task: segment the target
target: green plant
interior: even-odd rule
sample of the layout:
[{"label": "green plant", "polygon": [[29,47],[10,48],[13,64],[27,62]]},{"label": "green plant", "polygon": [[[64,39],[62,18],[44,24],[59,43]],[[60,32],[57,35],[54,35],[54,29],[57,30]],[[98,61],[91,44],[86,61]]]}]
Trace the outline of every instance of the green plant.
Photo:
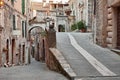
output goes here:
[{"label": "green plant", "polygon": [[75,23],[71,25],[71,29],[72,31],[77,29],[77,24]]},{"label": "green plant", "polygon": [[80,30],[86,30],[86,26],[84,22],[85,21],[80,21],[76,23],[74,23],[71,27],[72,32],[73,31],[77,29]]},{"label": "green plant", "polygon": [[81,30],[82,29],[86,29],[86,26],[84,22],[82,21],[78,21],[80,22],[77,22],[78,29]]}]

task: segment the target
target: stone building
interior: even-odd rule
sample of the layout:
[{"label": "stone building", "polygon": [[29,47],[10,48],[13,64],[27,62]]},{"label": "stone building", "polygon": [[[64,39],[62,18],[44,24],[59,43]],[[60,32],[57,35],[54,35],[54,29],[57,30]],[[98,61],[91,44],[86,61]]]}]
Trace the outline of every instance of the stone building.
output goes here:
[{"label": "stone building", "polygon": [[94,5],[93,14],[94,14],[92,23],[93,23],[92,27],[94,36],[93,35],[94,39],[94,42],[100,45],[105,47],[107,45],[106,42],[106,38],[107,34],[106,30],[107,24],[107,0],[94,0],[94,4],[93,7]]},{"label": "stone building", "polygon": [[59,32],[66,31],[64,32],[70,31],[70,28],[68,22],[69,24],[68,14],[67,16],[66,12],[69,11],[68,6],[68,4],[64,4],[60,2],[54,3],[53,0],[49,1],[49,3],[46,2],[46,0],[44,1],[39,3],[33,2],[32,3],[32,10],[34,10],[36,14],[36,16],[38,21],[45,21],[47,25],[44,27],[46,27],[50,24],[54,22],[55,26],[55,30]]},{"label": "stone building", "polygon": [[120,0],[106,0],[108,1],[108,5],[107,9],[108,13],[107,16],[108,14],[107,19],[108,24],[107,27],[107,40],[106,38],[107,46],[110,48],[116,48],[120,49],[120,31],[119,33],[120,29]]},{"label": "stone building", "polygon": [[94,0],[95,2],[95,16],[94,18],[95,22],[94,26],[95,24],[94,28],[95,30],[96,28],[96,32],[94,29],[94,33],[96,35],[95,40],[96,38],[96,43],[104,47],[105,47],[112,48],[110,49],[116,48],[120,49],[119,46],[120,46],[119,35],[120,37],[119,26],[120,26],[119,23],[120,23],[119,16],[120,12],[119,14],[120,8],[119,9],[120,3],[119,5],[120,1],[120,0]]},{"label": "stone building", "polygon": [[82,20],[83,21],[84,21],[87,27],[88,31],[92,31],[92,19],[93,15],[92,10],[93,12],[93,5],[92,7],[93,3],[93,0],[69,0],[68,4],[69,2],[69,6],[72,12],[71,15],[75,16],[75,22],[78,22]]},{"label": "stone building", "polygon": [[28,9],[27,4],[28,6],[28,0],[5,0],[3,1],[4,5],[2,7],[1,5],[0,12],[0,23],[1,27],[0,28],[1,28],[0,39],[0,64],[1,66],[6,65],[7,65],[14,64],[12,65],[24,64],[28,63],[28,59],[26,58],[28,54],[27,53],[27,45],[26,41],[27,35],[27,19],[29,14],[27,14]]}]

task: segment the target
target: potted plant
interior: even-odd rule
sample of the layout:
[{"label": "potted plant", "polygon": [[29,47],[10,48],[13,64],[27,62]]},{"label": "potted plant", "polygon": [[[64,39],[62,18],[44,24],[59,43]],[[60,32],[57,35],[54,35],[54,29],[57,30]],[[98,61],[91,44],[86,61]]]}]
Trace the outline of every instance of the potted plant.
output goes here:
[{"label": "potted plant", "polygon": [[79,21],[77,24],[78,28],[81,32],[86,32],[86,26],[84,22],[83,21]]}]

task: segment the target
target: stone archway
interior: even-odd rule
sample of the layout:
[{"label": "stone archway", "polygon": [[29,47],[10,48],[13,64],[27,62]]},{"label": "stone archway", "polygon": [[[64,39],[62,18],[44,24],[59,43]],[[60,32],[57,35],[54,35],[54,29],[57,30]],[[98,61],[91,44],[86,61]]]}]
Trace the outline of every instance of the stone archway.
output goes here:
[{"label": "stone archway", "polygon": [[58,32],[65,32],[65,28],[64,25],[60,25],[62,24],[58,25]]},{"label": "stone archway", "polygon": [[30,34],[32,30],[36,28],[41,28],[44,32],[45,30],[40,26],[35,26],[31,27],[28,31],[28,37],[30,41],[31,35]]},{"label": "stone archway", "polygon": [[35,28],[41,28],[44,32],[45,30],[45,26],[47,25],[43,24],[34,24],[30,25],[30,27],[28,29],[28,40],[30,40],[30,35],[31,31]]},{"label": "stone archway", "polygon": [[[38,61],[40,60],[40,55],[44,54],[44,53],[42,53],[43,52],[41,46],[42,46],[42,44],[45,44],[41,42],[43,41],[43,38],[42,38],[39,36],[35,38],[36,39],[35,42],[33,42],[31,37],[33,36],[31,35],[32,30],[37,29],[39,32],[38,34],[42,35],[43,32],[45,32],[45,26],[42,25],[41,27],[40,25],[32,25],[32,26],[30,26],[30,28],[28,29],[28,40],[29,40],[29,58],[28,59],[29,59],[29,63],[30,63],[30,55],[32,55],[34,59],[35,58]],[[34,52],[33,52],[33,45],[35,44],[35,46],[34,46]],[[40,41],[37,41],[38,39],[40,39]],[[37,36],[37,34],[35,35],[34,36]],[[40,30],[40,31],[39,30]],[[37,33],[37,32],[36,33]]]}]

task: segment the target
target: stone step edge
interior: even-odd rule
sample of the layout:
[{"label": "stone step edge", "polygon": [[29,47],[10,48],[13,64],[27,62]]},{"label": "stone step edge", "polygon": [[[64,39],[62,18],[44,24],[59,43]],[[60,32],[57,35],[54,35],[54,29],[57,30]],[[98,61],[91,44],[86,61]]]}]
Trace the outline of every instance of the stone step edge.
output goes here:
[{"label": "stone step edge", "polygon": [[120,54],[120,50],[118,49],[112,49],[110,50],[118,54],[119,56]]},{"label": "stone step edge", "polygon": [[61,52],[57,49],[55,48],[50,48],[50,50],[53,54],[55,58],[56,58],[63,69],[71,78],[71,79],[76,77],[77,76],[75,72],[73,70],[65,59]]}]

